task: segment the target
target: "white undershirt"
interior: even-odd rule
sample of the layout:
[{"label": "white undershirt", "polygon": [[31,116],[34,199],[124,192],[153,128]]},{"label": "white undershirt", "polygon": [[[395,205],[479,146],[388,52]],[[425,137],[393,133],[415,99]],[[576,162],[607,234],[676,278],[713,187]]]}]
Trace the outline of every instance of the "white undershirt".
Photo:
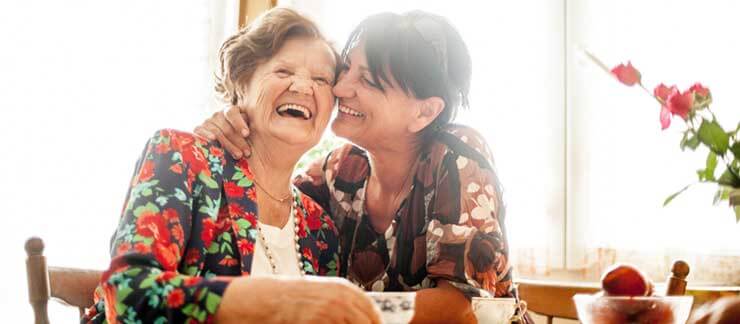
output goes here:
[{"label": "white undershirt", "polygon": [[[281,275],[300,276],[295,245],[295,231],[294,227],[295,219],[292,215],[282,229],[275,226],[267,225],[263,223],[259,223],[266,242],[275,261],[277,273]],[[261,240],[258,237],[255,241],[254,253],[251,271],[251,275],[273,275],[270,263],[265,253]]]}]

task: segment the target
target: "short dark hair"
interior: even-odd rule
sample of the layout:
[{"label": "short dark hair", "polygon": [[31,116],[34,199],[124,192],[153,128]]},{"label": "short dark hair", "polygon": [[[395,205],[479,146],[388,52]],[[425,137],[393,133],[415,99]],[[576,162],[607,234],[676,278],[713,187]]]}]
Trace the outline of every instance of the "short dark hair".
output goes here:
[{"label": "short dark hair", "polygon": [[284,8],[275,8],[265,12],[254,21],[234,35],[228,38],[223,44],[219,51],[220,68],[216,78],[216,90],[223,100],[229,104],[236,105],[242,97],[243,85],[249,81],[259,65],[269,60],[283,45],[289,39],[297,37],[304,37],[322,40],[328,44],[338,59],[338,54],[320,31],[315,23],[292,9]]},{"label": "short dark hair", "polygon": [[454,119],[460,107],[469,108],[469,94],[472,64],[469,52],[459,32],[443,17],[418,10],[402,14],[382,13],[371,16],[362,21],[352,32],[341,54],[343,60],[347,60],[348,53],[359,43],[364,41],[369,70],[375,83],[384,91],[380,80],[391,83],[386,71],[390,73],[401,89],[407,93],[421,99],[437,96],[444,100],[445,108],[427,129],[438,129]]}]

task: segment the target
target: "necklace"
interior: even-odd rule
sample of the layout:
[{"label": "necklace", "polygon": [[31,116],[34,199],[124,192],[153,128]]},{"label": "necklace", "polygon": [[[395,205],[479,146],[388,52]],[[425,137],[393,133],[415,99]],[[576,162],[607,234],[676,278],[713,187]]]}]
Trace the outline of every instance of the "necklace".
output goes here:
[{"label": "necklace", "polygon": [[[278,202],[282,204],[292,197],[292,193],[289,192],[286,196],[282,198],[278,198],[274,196],[261,185],[257,180],[255,174],[255,177],[253,181],[257,186],[260,189],[270,198],[273,200]],[[256,156],[260,163],[263,169],[264,169],[265,164],[264,163],[261,159],[260,154],[253,154]],[[249,142],[249,143],[251,147],[251,142]]]},{"label": "necklace", "polygon": [[269,193],[264,187],[262,187],[255,177],[253,181],[257,186],[259,188],[270,198],[275,201],[276,201],[282,204],[292,197],[292,194],[288,193],[285,197],[279,198],[278,198]]},{"label": "necklace", "polygon": [[[297,265],[301,276],[305,276],[305,270],[301,261],[301,257],[299,241],[299,224],[301,223],[298,218],[299,217],[297,212],[298,206],[297,199],[294,199],[290,211],[289,217],[293,217],[294,221],[294,240],[296,253]],[[257,223],[258,237],[260,241],[267,259],[270,265],[273,274],[279,274],[275,258],[271,250],[268,245],[262,230],[262,227],[258,221]]]}]

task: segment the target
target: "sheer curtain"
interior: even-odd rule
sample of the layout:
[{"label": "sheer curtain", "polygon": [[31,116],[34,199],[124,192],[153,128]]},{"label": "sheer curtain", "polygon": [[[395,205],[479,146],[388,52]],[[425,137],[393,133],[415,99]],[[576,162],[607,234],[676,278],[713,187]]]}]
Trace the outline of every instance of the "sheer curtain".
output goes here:
[{"label": "sheer curtain", "polygon": [[[107,267],[109,239],[116,226],[135,161],[149,136],[157,129],[166,127],[188,130],[205,117],[212,106],[214,54],[224,37],[236,30],[236,1],[178,1],[172,0],[150,1],[23,1],[0,2],[0,138],[2,145],[0,199],[4,224],[0,229],[0,240],[4,249],[2,276],[0,283],[0,305],[5,322],[31,322],[32,312],[27,300],[23,245],[25,238],[34,235],[42,237],[46,244],[45,254],[50,265],[101,269]],[[77,310],[50,303],[52,322],[74,321]]]},{"label": "sheer curtain", "polygon": [[568,44],[569,58],[568,75],[569,131],[568,215],[569,219],[568,266],[582,269],[594,278],[606,266],[616,261],[632,262],[647,270],[655,280],[663,280],[674,258],[685,258],[692,266],[691,283],[740,283],[740,228],[726,202],[719,206],[711,206],[716,186],[699,184],[685,192],[663,209],[662,204],[666,196],[697,180],[695,170],[704,169],[707,151],[681,152],[679,145],[684,122],[676,118],[669,129],[660,131],[659,105],[639,89],[623,87],[585,59],[578,48],[587,48],[611,66],[629,60],[642,72],[644,84],[650,89],[660,83],[676,84],[683,90],[698,80],[709,87],[714,97],[713,110],[724,127],[730,130],[740,119],[740,98],[737,94],[737,85],[740,81],[740,43],[734,40],[740,24],[736,18],[740,5],[732,1],[645,1],[631,0],[616,2],[568,1]]},{"label": "sheer curtain", "polygon": [[499,175],[504,187],[507,206],[507,229],[518,274],[532,274],[543,273],[554,267],[561,267],[564,262],[565,137],[564,38],[564,1],[540,0],[516,1],[389,1],[333,1],[283,0],[280,4],[294,7],[313,17],[340,49],[351,31],[362,19],[372,14],[385,11],[401,13],[409,10],[420,9],[444,16],[460,31],[470,50],[473,62],[473,76],[471,94],[471,109],[462,113],[456,121],[471,126],[481,132],[491,146]]}]

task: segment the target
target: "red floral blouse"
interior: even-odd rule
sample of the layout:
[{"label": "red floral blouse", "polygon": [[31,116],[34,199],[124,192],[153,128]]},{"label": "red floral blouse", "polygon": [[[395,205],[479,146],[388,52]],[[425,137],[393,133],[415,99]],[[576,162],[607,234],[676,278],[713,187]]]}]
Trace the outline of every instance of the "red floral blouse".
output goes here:
[{"label": "red floral blouse", "polygon": [[[234,160],[215,144],[195,135],[172,130],[160,130],[151,138],[137,164],[118,227],[112,239],[110,267],[104,273],[95,295],[96,304],[89,308],[81,322],[181,323],[210,322],[219,305],[222,296],[231,278],[250,274],[256,236],[256,222],[259,216],[252,174],[246,160]],[[299,241],[302,266],[307,275],[338,275],[338,244],[336,228],[324,210],[310,198],[295,190],[299,219]]]},{"label": "red floral blouse", "polygon": [[377,233],[368,220],[364,203],[365,188],[371,167],[366,152],[356,146],[346,145],[334,150],[324,159],[314,162],[305,173],[295,180],[296,186],[314,199],[329,212],[339,229],[340,245],[341,274],[367,290],[382,291],[404,291],[435,287],[438,280],[445,280],[458,288],[469,297],[477,296],[516,297],[512,282],[512,269],[508,259],[509,249],[506,238],[504,209],[499,182],[492,166],[491,154],[483,138],[473,129],[452,124],[438,133],[420,155],[412,189],[399,208],[394,221],[385,233]]}]

